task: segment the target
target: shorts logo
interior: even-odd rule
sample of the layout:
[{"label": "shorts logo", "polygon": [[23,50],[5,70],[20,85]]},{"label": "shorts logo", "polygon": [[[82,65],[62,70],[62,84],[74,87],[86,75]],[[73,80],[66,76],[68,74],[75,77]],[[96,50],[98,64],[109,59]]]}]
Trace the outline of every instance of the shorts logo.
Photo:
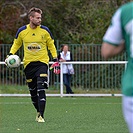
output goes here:
[{"label": "shorts logo", "polygon": [[42,47],[38,44],[36,43],[32,43],[28,45],[27,48],[29,50],[33,52],[36,52],[40,50],[41,48]]}]

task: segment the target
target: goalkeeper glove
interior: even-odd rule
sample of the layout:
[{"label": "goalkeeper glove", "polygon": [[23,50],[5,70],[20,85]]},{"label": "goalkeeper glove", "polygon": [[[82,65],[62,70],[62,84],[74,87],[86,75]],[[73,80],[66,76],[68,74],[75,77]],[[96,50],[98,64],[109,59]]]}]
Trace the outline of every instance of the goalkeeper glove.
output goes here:
[{"label": "goalkeeper glove", "polygon": [[12,55],[14,54],[10,53],[6,56],[5,63],[5,64],[8,68],[7,62],[7,58],[11,55]]},{"label": "goalkeeper glove", "polygon": [[53,61],[54,63],[50,66],[50,70],[51,70],[56,66],[58,62],[58,58],[54,58]]},{"label": "goalkeeper glove", "polygon": [[50,70],[54,69],[54,71],[52,71],[56,74],[59,74],[60,72],[60,65],[58,61],[58,59],[55,59],[53,60],[57,62],[55,62],[50,66]]}]

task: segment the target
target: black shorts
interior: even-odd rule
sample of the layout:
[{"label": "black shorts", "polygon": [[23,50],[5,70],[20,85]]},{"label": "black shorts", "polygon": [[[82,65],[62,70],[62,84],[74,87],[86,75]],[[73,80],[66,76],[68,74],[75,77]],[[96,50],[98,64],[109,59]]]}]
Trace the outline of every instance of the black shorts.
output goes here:
[{"label": "black shorts", "polygon": [[46,78],[48,75],[47,76],[48,72],[48,65],[44,63],[40,62],[30,62],[32,63],[28,64],[24,71],[25,72],[26,80],[28,84],[29,87],[32,88],[36,87],[37,82],[37,78],[42,76],[40,75],[43,75],[43,78],[45,76]]}]

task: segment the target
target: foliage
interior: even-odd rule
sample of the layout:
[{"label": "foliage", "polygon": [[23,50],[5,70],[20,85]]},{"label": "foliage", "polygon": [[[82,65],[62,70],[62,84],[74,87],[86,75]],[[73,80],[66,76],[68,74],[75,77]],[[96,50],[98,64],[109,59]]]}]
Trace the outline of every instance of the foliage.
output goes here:
[{"label": "foliage", "polygon": [[2,31],[4,32],[0,31],[0,43],[6,43],[7,44],[12,42],[13,38],[13,36],[12,36],[8,33],[4,31]]},{"label": "foliage", "polygon": [[[60,40],[60,43],[77,43],[81,44],[92,43],[101,43],[102,37],[106,29],[109,25],[110,21],[110,19],[115,10],[122,4],[131,0],[100,0],[102,1],[96,0],[66,0],[44,0],[46,1],[38,0],[32,0],[32,3],[28,0],[24,0],[22,1],[18,0],[10,1],[6,0],[6,1],[2,0],[0,3],[0,26],[1,36],[5,37],[5,38],[0,39],[1,43],[12,43],[12,39],[15,35],[16,32],[19,27],[23,25],[28,23],[28,21],[27,17],[20,18],[20,14],[24,13],[24,8],[25,8],[27,12],[31,7],[35,6],[40,8],[44,11],[43,12],[42,24],[48,26],[52,32],[55,39],[56,40]],[[7,41],[6,36],[10,35],[8,40]]]}]

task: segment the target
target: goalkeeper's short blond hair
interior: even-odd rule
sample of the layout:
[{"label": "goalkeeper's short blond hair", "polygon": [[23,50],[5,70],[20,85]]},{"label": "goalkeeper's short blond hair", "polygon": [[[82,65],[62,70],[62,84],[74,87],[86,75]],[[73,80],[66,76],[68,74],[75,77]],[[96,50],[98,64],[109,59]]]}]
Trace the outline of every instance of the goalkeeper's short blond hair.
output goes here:
[{"label": "goalkeeper's short blond hair", "polygon": [[42,10],[38,8],[34,7],[33,7],[29,10],[28,15],[28,19],[30,16],[34,17],[35,12],[40,13],[38,14],[42,14]]}]

